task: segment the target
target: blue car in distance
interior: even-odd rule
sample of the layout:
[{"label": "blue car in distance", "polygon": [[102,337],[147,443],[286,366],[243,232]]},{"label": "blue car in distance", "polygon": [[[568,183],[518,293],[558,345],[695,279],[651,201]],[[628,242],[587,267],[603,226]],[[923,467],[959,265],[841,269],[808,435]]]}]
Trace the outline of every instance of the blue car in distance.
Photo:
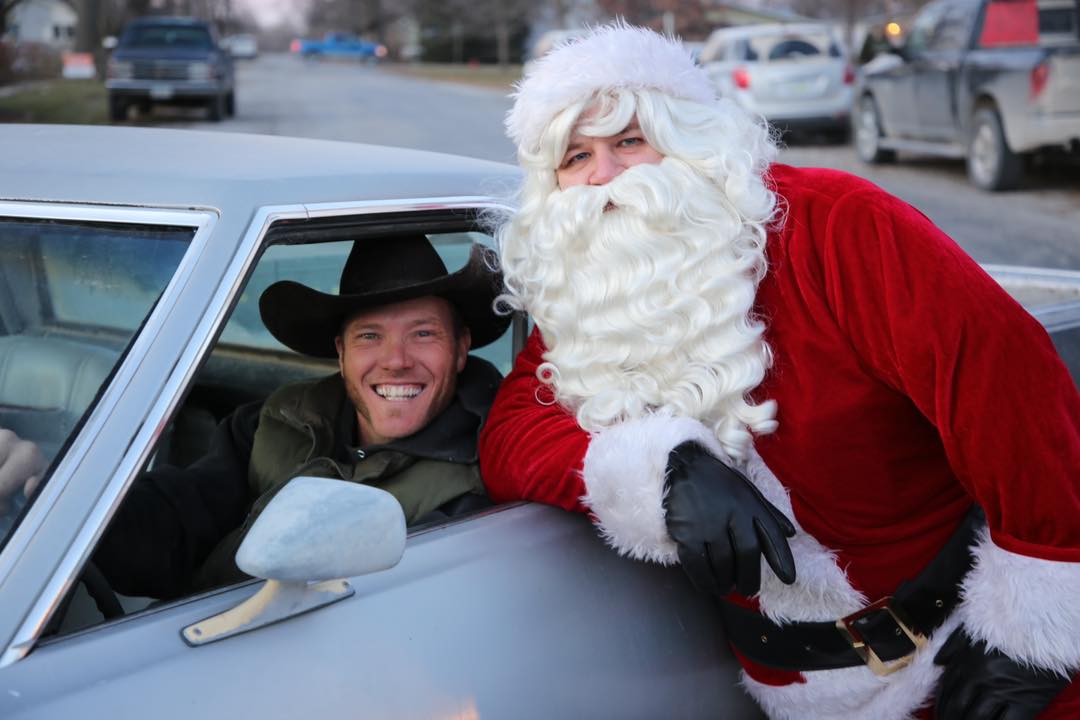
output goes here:
[{"label": "blue car in distance", "polygon": [[337,32],[329,32],[321,39],[301,39],[293,41],[291,50],[302,57],[316,59],[327,57],[376,60],[385,57],[387,53],[386,47],[380,44],[363,40],[352,34]]}]

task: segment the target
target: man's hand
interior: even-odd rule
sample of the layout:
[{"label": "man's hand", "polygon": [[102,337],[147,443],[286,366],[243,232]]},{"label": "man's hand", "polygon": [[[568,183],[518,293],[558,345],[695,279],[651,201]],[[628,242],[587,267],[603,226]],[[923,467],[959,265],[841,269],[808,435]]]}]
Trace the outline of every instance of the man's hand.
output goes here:
[{"label": "man's hand", "polygon": [[959,627],[952,634],[936,656],[934,662],[945,667],[937,699],[935,714],[938,720],[1029,720],[1036,717],[1069,683],[1069,679],[1048,671],[1023,666],[999,651],[989,650],[983,641],[974,642]]},{"label": "man's hand", "polygon": [[759,592],[761,576],[760,561],[762,555],[781,581],[790,585],[796,578],[796,568],[786,539],[795,535],[795,527],[778,509],[768,502],[742,474],[721,462],[695,442],[686,442],[676,447],[669,455],[667,469],[668,493],[665,500],[667,530],[677,545],[681,566],[698,589],[719,596],[729,593],[733,587],[745,597]]},{"label": "man's hand", "polygon": [[9,429],[0,429],[0,514],[7,511],[9,498],[20,489],[28,498],[32,495],[42,477],[47,466],[46,459],[36,444],[20,438]]}]

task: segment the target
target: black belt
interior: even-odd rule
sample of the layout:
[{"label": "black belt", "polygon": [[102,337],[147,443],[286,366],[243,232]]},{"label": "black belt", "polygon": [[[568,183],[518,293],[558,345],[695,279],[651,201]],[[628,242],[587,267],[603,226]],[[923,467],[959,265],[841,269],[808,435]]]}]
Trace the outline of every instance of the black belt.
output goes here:
[{"label": "black belt", "polygon": [[757,612],[726,601],[720,601],[721,612],[729,641],[740,654],[756,663],[781,670],[802,671],[844,668],[866,664],[875,674],[884,675],[899,669],[909,662],[913,652],[926,642],[926,637],[942,624],[960,600],[960,583],[972,564],[970,550],[978,529],[986,523],[982,510],[976,504],[970,511],[946,544],[914,580],[903,582],[892,596],[877,601],[857,612],[834,621],[776,624]]}]

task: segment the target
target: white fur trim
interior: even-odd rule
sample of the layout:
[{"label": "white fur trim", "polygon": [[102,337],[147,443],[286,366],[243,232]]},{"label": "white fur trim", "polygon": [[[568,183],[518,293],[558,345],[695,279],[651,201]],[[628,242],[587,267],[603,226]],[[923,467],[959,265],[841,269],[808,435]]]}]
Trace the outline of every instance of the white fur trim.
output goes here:
[{"label": "white fur trim", "polygon": [[762,559],[761,588],[757,598],[761,612],[775,622],[816,621],[832,620],[856,611],[868,604],[867,598],[852,586],[846,574],[837,561],[834,553],[802,529],[795,517],[788,492],[755,451],[751,450],[746,464],[741,469],[764,497],[792,521],[796,528],[796,535],[788,541],[796,566],[796,582],[791,585],[784,585]]},{"label": "white fur trim", "polygon": [[514,103],[505,120],[508,135],[519,148],[535,151],[545,128],[557,114],[576,102],[587,99],[597,92],[619,88],[659,90],[671,96],[709,104],[715,101],[716,92],[708,77],[679,42],[644,28],[630,26],[623,21],[591,28],[585,36],[566,41],[530,65],[525,77],[515,84]]},{"label": "white fur trim", "polygon": [[969,635],[1021,662],[1069,676],[1080,668],[1080,570],[1080,563],[1053,561],[1021,555],[1002,549],[993,543],[988,530],[984,529],[972,549],[975,563],[962,585],[962,601],[958,612]]},{"label": "white fur trim", "polygon": [[879,677],[863,666],[833,670],[806,672],[802,674],[806,682],[777,687],[760,683],[743,673],[741,683],[772,720],[906,720],[931,701],[935,686],[943,668],[933,665],[933,658],[952,632],[960,623],[955,613],[929,639],[927,645],[917,651],[910,665],[889,676]]},{"label": "white fur trim", "polygon": [[581,499],[596,517],[599,531],[607,543],[622,555],[667,565],[678,563],[677,549],[667,532],[663,500],[665,495],[667,458],[673,448],[686,441],[697,441],[722,458],[718,443],[710,430],[697,420],[663,415],[653,415],[631,420],[593,434],[582,466],[586,493]]}]

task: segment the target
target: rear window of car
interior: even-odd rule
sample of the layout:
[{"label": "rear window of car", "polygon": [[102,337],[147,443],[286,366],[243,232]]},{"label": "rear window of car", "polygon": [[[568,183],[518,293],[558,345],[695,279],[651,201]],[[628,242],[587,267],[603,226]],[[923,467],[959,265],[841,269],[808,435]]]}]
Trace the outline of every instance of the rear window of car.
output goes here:
[{"label": "rear window of car", "polygon": [[739,54],[744,61],[769,62],[796,61],[812,57],[840,57],[841,53],[838,45],[828,33],[800,33],[796,34],[751,36],[742,41]]},{"label": "rear window of car", "polygon": [[213,47],[213,42],[210,33],[205,28],[170,25],[139,25],[128,29],[121,40],[121,44],[128,47],[167,47],[201,49],[209,49]]}]

